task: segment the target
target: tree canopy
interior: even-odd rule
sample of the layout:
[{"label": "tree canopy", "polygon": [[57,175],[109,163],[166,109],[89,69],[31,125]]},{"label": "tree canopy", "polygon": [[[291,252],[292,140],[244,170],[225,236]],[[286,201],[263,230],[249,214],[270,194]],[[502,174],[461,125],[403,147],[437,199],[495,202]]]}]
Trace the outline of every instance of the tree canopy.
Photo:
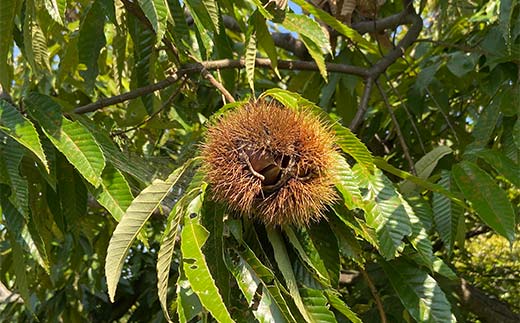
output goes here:
[{"label": "tree canopy", "polygon": [[[518,265],[511,257],[520,257],[518,240],[520,195],[520,6],[516,0],[482,1],[414,0],[290,0],[88,0],[0,0],[0,321],[191,322],[214,320],[221,322],[381,322],[520,321]],[[208,136],[207,128],[253,100],[264,100],[317,117],[334,137],[333,167],[326,163],[334,182],[319,221],[274,222],[274,227],[216,198],[201,149]],[[254,199],[266,199],[294,179],[308,184],[322,172],[300,168],[294,159],[272,155],[275,185],[263,186]],[[245,171],[264,180],[250,160],[261,157],[240,151]],[[308,210],[292,210],[298,201],[276,206],[291,208],[291,214],[308,214]],[[480,249],[483,240],[492,247]]]}]

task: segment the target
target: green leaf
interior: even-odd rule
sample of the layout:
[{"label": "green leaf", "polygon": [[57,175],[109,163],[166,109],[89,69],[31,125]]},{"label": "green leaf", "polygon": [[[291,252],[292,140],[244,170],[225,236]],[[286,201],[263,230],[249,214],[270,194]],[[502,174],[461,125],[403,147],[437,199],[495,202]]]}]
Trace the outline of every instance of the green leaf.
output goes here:
[{"label": "green leaf", "polygon": [[333,307],[342,314],[346,317],[353,323],[362,323],[361,319],[358,317],[356,313],[351,310],[348,306],[341,298],[341,294],[335,290],[334,290],[329,289],[325,291],[325,295],[327,296],[328,300],[332,307]]},{"label": "green leaf", "polygon": [[184,48],[185,46],[182,40],[189,39],[189,28],[186,22],[186,16],[184,15],[184,11],[179,2],[179,0],[168,0],[169,10],[172,16],[173,20],[173,27],[172,36],[171,36],[174,40],[175,44],[180,48]]},{"label": "green leaf", "polygon": [[267,232],[268,238],[273,248],[274,252],[275,259],[282,274],[290,294],[294,301],[296,306],[307,322],[313,322],[310,314],[305,307],[302,298],[300,294],[294,274],[285,245],[281,236],[279,232],[272,228],[267,228]]},{"label": "green leaf", "polygon": [[10,198],[11,203],[17,207],[18,212],[27,219],[29,215],[29,200],[28,181],[20,174],[20,165],[25,152],[21,145],[9,137],[7,137],[5,141],[5,146],[1,147],[0,153],[1,153],[0,157],[3,157],[3,161],[7,172],[7,180],[12,192]]},{"label": "green leaf", "polygon": [[478,55],[469,55],[466,53],[458,51],[449,56],[449,60],[447,64],[448,69],[453,73],[456,77],[461,78],[468,73],[473,71],[478,60]]},{"label": "green leaf", "polygon": [[131,158],[125,153],[124,153],[119,149],[106,131],[94,123],[84,118],[79,118],[79,122],[89,130],[99,145],[107,161],[116,167],[117,169],[129,174],[144,183],[150,183],[153,176],[153,171],[147,162],[136,156]]},{"label": "green leaf", "polygon": [[311,269],[316,275],[319,281],[329,287],[331,284],[325,265],[312,241],[309,236],[309,234],[306,230],[302,229],[295,233],[290,226],[284,226],[283,229],[289,241],[293,246],[301,258]]},{"label": "green leaf", "polygon": [[[130,34],[134,43],[134,66],[133,73],[137,81],[137,87],[143,87],[153,82],[152,56],[155,43],[156,36],[153,31],[135,21],[136,26],[130,29]],[[147,94],[140,97],[148,115],[151,115],[154,111],[154,94]]]},{"label": "green leaf", "polygon": [[339,217],[337,216],[335,217],[330,217],[329,220],[330,227],[335,235],[338,245],[339,252],[342,257],[349,258],[353,260],[362,266],[363,262],[361,255],[362,250],[354,232],[346,227],[346,223],[341,223]]},{"label": "green leaf", "polygon": [[37,73],[45,72],[50,70],[49,59],[49,55],[47,41],[41,27],[40,26],[37,17],[35,5],[33,0],[28,0],[26,3],[26,9],[23,30],[23,40],[25,57],[31,66],[34,73],[39,74]]},{"label": "green leaf", "polygon": [[44,5],[50,17],[57,23],[61,25],[63,25],[63,21],[61,17],[60,10],[57,0],[44,0]]},{"label": "green leaf", "polygon": [[127,209],[130,205],[133,199],[133,195],[131,193],[130,188],[126,180],[119,170],[108,164],[103,171],[102,176],[102,182],[99,188],[100,189],[95,196],[97,201],[108,210],[115,220],[119,222]]},{"label": "green leaf", "polygon": [[5,220],[3,223],[7,229],[7,234],[12,256],[12,266],[14,271],[16,286],[22,298],[28,305],[28,310],[32,313],[34,313],[34,306],[30,301],[29,279],[27,276],[28,272],[26,269],[27,265],[25,256],[26,252],[22,246],[23,240],[21,233],[23,226],[22,216],[20,216],[12,204],[8,201],[4,190],[0,190],[0,206],[0,210]]},{"label": "green leaf", "polygon": [[189,282],[185,276],[185,275],[181,265],[179,269],[180,273],[176,284],[177,288],[176,290],[177,296],[177,312],[179,317],[179,321],[182,323],[192,322],[193,318],[202,313],[203,309],[199,299],[197,295],[192,290]]},{"label": "green leaf", "polygon": [[287,13],[282,25],[289,30],[297,33],[300,35],[301,39],[309,51],[310,54],[316,62],[321,74],[326,81],[327,78],[327,73],[323,51],[327,53],[331,53],[331,47],[327,36],[319,24],[311,18],[301,14]]},{"label": "green leaf", "polygon": [[[88,193],[85,184],[80,176],[62,155],[58,155],[56,166],[58,170],[57,177],[57,190],[59,197],[62,215],[64,214],[68,223],[70,223],[72,228],[76,229],[75,224],[79,222],[82,216],[87,215],[87,197]],[[69,229],[63,225],[62,228],[63,231]]]},{"label": "green leaf", "polygon": [[314,43],[311,39],[304,35],[300,35],[302,41],[307,49],[308,49],[309,53],[316,63],[320,72],[321,75],[326,82],[327,82],[328,78],[328,74],[325,61],[325,57],[323,56],[322,51],[318,44]]},{"label": "green leaf", "polygon": [[29,282],[30,280],[28,276],[27,266],[25,257],[25,253],[22,247],[10,234],[9,237],[10,237],[9,241],[11,246],[13,261],[12,265],[14,269],[16,285],[25,304],[29,304],[27,307],[30,312],[34,314],[34,306],[30,298]]},{"label": "green leaf", "polygon": [[164,0],[138,0],[139,5],[143,11],[146,17],[151,24],[156,34],[156,39],[157,43],[160,43],[163,37],[166,30],[166,26],[169,16],[169,12],[167,4]]},{"label": "green leaf", "polygon": [[208,267],[215,278],[215,282],[218,287],[225,304],[229,307],[230,301],[231,289],[229,283],[231,276],[224,261],[224,237],[225,233],[224,222],[228,212],[225,206],[210,199],[204,201],[204,206],[201,212],[202,225],[210,232],[210,234],[203,248],[203,254],[212,256],[206,259]]},{"label": "green leaf", "polygon": [[38,121],[42,127],[45,134],[59,151],[64,154],[71,164],[75,166],[82,176],[93,185],[96,187],[101,183],[101,174],[105,165],[105,159],[99,147],[90,132],[84,126],[77,122],[73,122],[63,117],[61,113],[59,105],[53,101],[50,97],[34,92],[28,95],[24,100],[27,105],[28,111],[32,118]]},{"label": "green leaf", "polygon": [[206,261],[206,257],[201,250],[208,238],[209,233],[203,226],[199,224],[200,216],[200,212],[204,195],[204,191],[194,199],[190,204],[184,218],[184,225],[181,235],[181,247],[183,268],[191,287],[199,298],[202,304],[212,315],[218,322],[234,322],[229,313],[212,276]]},{"label": "green leaf", "polygon": [[411,196],[406,196],[405,199],[409,204],[412,208],[414,212],[421,221],[424,227],[428,232],[432,228],[433,224],[433,213],[431,205],[429,200],[426,200],[423,196],[419,195],[413,195]]},{"label": "green leaf", "polygon": [[[435,148],[422,157],[415,165],[416,172],[418,177],[425,180],[429,177],[435,168],[440,159],[452,152],[451,148],[444,146],[440,146]],[[400,186],[401,192],[404,194],[408,194],[414,191],[416,186],[413,182],[405,181]]]},{"label": "green leaf", "polygon": [[333,206],[333,210],[338,219],[342,221],[343,223],[354,231],[356,235],[361,237],[370,244],[374,247],[379,250],[380,248],[377,235],[374,229],[368,226],[366,222],[362,221],[355,217],[344,207],[340,205]]},{"label": "green leaf", "polygon": [[463,161],[453,167],[452,173],[455,181],[467,200],[470,201],[478,216],[489,226],[499,234],[505,237],[512,243],[515,236],[515,216],[513,208],[507,196],[506,192],[501,189],[490,176],[482,170],[475,164],[467,161]]},{"label": "green leaf", "polygon": [[225,262],[228,269],[235,278],[237,283],[249,306],[251,305],[254,297],[261,283],[261,279],[251,267],[237,251],[233,249],[229,248],[226,253],[225,258]]},{"label": "green leaf", "polygon": [[433,246],[426,229],[422,221],[415,214],[412,209],[403,198],[403,205],[410,219],[411,224],[412,228],[412,233],[409,238],[411,244],[418,253],[418,254],[422,259],[422,263],[426,266],[431,270],[433,270],[433,263],[434,259],[433,252]]},{"label": "green leaf", "polygon": [[11,85],[11,81],[13,74],[13,68],[11,63],[8,59],[8,55],[11,49],[13,37],[13,28],[17,5],[18,0],[2,0],[0,3],[0,35],[3,35],[0,38],[0,84],[4,90],[4,91],[9,92]]},{"label": "green leaf", "polygon": [[454,322],[455,318],[451,313],[451,306],[444,293],[434,279],[415,265],[411,265],[403,261],[395,261],[391,262],[380,262],[392,286],[397,293],[403,305],[414,319],[419,322]]},{"label": "green leaf", "polygon": [[358,33],[358,32],[342,23],[332,16],[326,12],[322,10],[310,3],[304,0],[295,0],[294,2],[299,5],[302,9],[311,14],[346,37],[359,44],[362,48],[367,49],[373,53],[377,53],[378,51],[377,47],[373,44],[369,42]]},{"label": "green leaf", "polygon": [[300,288],[301,297],[306,308],[313,320],[313,322],[337,322],[335,316],[329,309],[328,299],[325,297],[324,292],[316,289],[306,288]]},{"label": "green leaf", "polygon": [[516,148],[520,151],[520,117],[515,123],[513,130],[513,137],[515,144]]},{"label": "green leaf", "polygon": [[338,190],[343,198],[345,205],[351,210],[358,208],[363,208],[363,199],[361,193],[359,189],[359,183],[357,182],[357,178],[352,170],[344,158],[340,156],[337,160],[335,173],[336,175],[336,183],[335,185]]},{"label": "green leaf", "polygon": [[22,215],[10,201],[7,197],[7,190],[0,186],[0,194],[2,194],[0,204],[0,211],[3,215],[2,224],[12,239],[23,248],[23,253],[30,256],[44,269],[47,274],[50,274],[50,266],[47,251],[41,238],[37,232],[31,228],[29,228],[32,219]]},{"label": "green leaf", "polygon": [[267,10],[264,7],[264,6],[260,0],[253,0],[253,3],[256,5],[257,9],[266,19],[271,20],[274,18],[272,14]]},{"label": "green leaf", "polygon": [[520,167],[514,162],[502,153],[498,151],[486,149],[477,153],[477,156],[485,161],[491,166],[499,173],[503,175],[507,180],[520,189]]},{"label": "green leaf", "polygon": [[161,239],[160,249],[158,253],[157,265],[156,267],[158,281],[157,279],[158,296],[164,315],[169,322],[172,322],[168,310],[167,297],[169,274],[174,251],[175,244],[179,231],[180,223],[186,210],[186,205],[188,198],[193,197],[194,193],[198,193],[201,188],[196,188],[182,196],[172,209],[168,217],[166,226]]},{"label": "green leaf", "polygon": [[214,24],[216,33],[219,33],[220,27],[219,28],[220,22],[220,18],[218,4],[216,0],[202,0],[202,2],[204,6],[207,11],[212,22]]},{"label": "green leaf", "polygon": [[35,154],[44,166],[47,172],[49,172],[48,163],[45,155],[37,132],[32,122],[26,118],[13,106],[4,100],[0,99],[0,126],[2,130],[15,140]]},{"label": "green leaf", "polygon": [[442,194],[446,196],[456,203],[465,208],[464,202],[460,200],[459,196],[442,187],[441,185],[435,184],[417,177],[405,171],[398,169],[387,163],[384,159],[378,157],[374,159],[374,163],[381,169],[401,178],[401,179],[405,179],[431,191],[436,192]]},{"label": "green leaf", "polygon": [[285,320],[289,322],[296,322],[296,321],[286,301],[282,295],[282,285],[277,280],[271,270],[262,263],[251,249],[240,237],[241,231],[231,230],[231,231],[242,247],[240,251],[236,251],[259,279],[269,294],[271,299],[273,299],[276,305],[282,314]]},{"label": "green leaf", "polygon": [[255,61],[256,59],[257,45],[257,34],[255,29],[256,27],[254,23],[255,17],[259,15],[258,11],[255,12],[250,18],[248,22],[248,27],[246,35],[245,65],[246,75],[250,88],[253,94],[255,92],[254,87]]},{"label": "green leaf", "polygon": [[412,233],[412,228],[410,220],[411,210],[400,194],[396,190],[392,182],[379,170],[369,175],[359,172],[359,167],[354,168],[367,190],[365,197],[365,218],[368,226],[376,230],[381,253],[385,258],[390,259],[394,258],[397,250],[403,243],[402,239]]},{"label": "green leaf", "polygon": [[114,231],[108,246],[105,268],[105,272],[110,300],[114,302],[115,293],[125,259],[130,248],[137,235],[141,230],[150,216],[160,206],[162,201],[167,197],[170,191],[179,181],[190,165],[192,161],[188,161],[181,167],[175,170],[165,181],[159,180],[155,180],[151,185],[146,188],[134,199]]},{"label": "green leaf", "polygon": [[259,303],[257,309],[253,311],[254,316],[260,323],[275,322],[286,322],[283,315],[277,306],[275,302],[270,294],[268,289],[264,286],[262,286],[260,302]]},{"label": "green leaf", "polygon": [[515,1],[509,0],[500,0],[499,21],[499,28],[505,41],[508,51],[511,51],[512,38],[511,29],[512,24],[513,20],[513,13],[515,5]]},{"label": "green leaf", "polygon": [[271,34],[268,29],[265,17],[258,13],[254,13],[252,17],[255,16],[253,21],[257,39],[257,47],[261,48],[266,53],[268,57],[271,61],[271,65],[276,75],[281,78],[277,67],[278,65],[278,56],[274,42]]},{"label": "green leaf", "polygon": [[203,32],[204,30],[214,32],[212,33],[218,34],[219,30],[219,22],[217,5],[214,0],[186,0],[185,3],[188,7],[190,12],[199,31]]},{"label": "green leaf", "polygon": [[409,254],[407,256],[421,266],[429,267],[432,272],[437,273],[451,280],[454,280],[458,278],[457,274],[440,258],[436,256],[433,257],[433,262],[426,263],[424,259],[421,255],[417,254]]},{"label": "green leaf", "polygon": [[441,62],[437,62],[430,65],[431,66],[424,67],[422,68],[417,76],[416,81],[414,87],[416,87],[420,92],[422,94],[426,91],[434,79],[435,76],[441,65]]},{"label": "green leaf", "polygon": [[335,123],[333,127],[337,139],[336,144],[340,147],[342,151],[348,154],[352,157],[365,169],[369,172],[373,171],[375,167],[373,158],[370,152],[366,146],[352,133],[350,129],[344,127],[337,123]]},{"label": "green leaf", "polygon": [[90,91],[93,89],[96,78],[99,72],[98,61],[101,49],[105,46],[106,42],[104,30],[105,18],[105,14],[100,0],[96,0],[91,5],[82,21],[79,32],[78,51],[80,63],[85,65],[87,69],[80,72],[85,81],[86,90]]},{"label": "green leaf", "polygon": [[340,255],[338,242],[332,229],[332,225],[325,221],[322,221],[308,228],[308,230],[312,241],[317,253],[312,256],[316,258],[319,257],[323,263],[328,274],[328,276],[333,287],[337,287],[339,282],[340,270]]},{"label": "green leaf", "polygon": [[501,96],[497,96],[488,106],[484,107],[483,111],[481,112],[475,125],[473,129],[472,134],[474,140],[471,144],[466,147],[465,155],[472,154],[481,150],[487,145],[491,138],[494,130],[497,125],[498,120],[501,114],[500,111],[500,101],[504,98]]}]

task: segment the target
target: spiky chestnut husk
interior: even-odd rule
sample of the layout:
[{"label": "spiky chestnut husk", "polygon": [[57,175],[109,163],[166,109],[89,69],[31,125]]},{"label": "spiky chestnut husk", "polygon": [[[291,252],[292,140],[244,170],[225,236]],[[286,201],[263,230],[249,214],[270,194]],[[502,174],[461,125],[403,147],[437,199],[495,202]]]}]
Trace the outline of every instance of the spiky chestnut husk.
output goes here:
[{"label": "spiky chestnut husk", "polygon": [[310,111],[289,109],[277,103],[260,100],[250,102],[224,115],[207,129],[206,140],[202,147],[203,168],[215,200],[225,203],[232,209],[244,215],[248,215],[270,226],[275,226],[289,224],[306,225],[323,217],[326,206],[335,201],[334,178],[333,170],[338,153],[334,143],[334,136],[328,127]]}]

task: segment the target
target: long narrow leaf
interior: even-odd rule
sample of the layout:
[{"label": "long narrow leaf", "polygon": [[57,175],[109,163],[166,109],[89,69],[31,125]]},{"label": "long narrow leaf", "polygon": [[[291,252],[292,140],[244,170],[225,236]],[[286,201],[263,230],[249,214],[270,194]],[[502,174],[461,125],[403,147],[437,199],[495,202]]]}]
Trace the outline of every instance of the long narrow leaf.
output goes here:
[{"label": "long narrow leaf", "polygon": [[331,52],[331,48],[328,37],[318,23],[310,17],[304,15],[291,13],[287,13],[282,25],[289,30],[297,33],[300,35],[301,39],[308,50],[310,54],[317,64],[320,72],[324,79],[327,80],[327,72],[323,52],[329,53]]},{"label": "long narrow leaf", "polygon": [[[447,197],[438,193],[434,193],[432,205],[435,224],[438,233],[448,253],[451,253],[454,243],[456,240],[459,218],[463,218],[463,208],[458,204],[454,203]],[[451,178],[449,170],[441,172],[441,177],[438,183],[440,185],[446,189],[451,190],[455,189],[454,184]]]},{"label": "long narrow leaf", "polygon": [[112,302],[114,301],[115,294],[124,261],[131,246],[137,235],[153,212],[159,207],[161,203],[167,196],[174,185],[177,184],[182,176],[190,166],[190,162],[187,162],[181,167],[177,169],[164,181],[160,180],[156,180],[139,194],[128,208],[126,212],[117,226],[112,236],[108,247],[105,268],[105,273],[107,280],[108,293]]},{"label": "long narrow leaf", "polygon": [[[426,180],[430,175],[435,168],[439,160],[452,152],[451,148],[444,146],[439,146],[429,152],[420,159],[415,165],[416,172],[418,177],[424,180]],[[405,181],[400,185],[401,192],[405,195],[412,192],[415,188],[416,184],[410,181]]]},{"label": "long narrow leaf", "polygon": [[377,51],[377,47],[369,42],[360,35],[353,29],[345,25],[329,14],[308,2],[304,0],[295,0],[295,3],[302,7],[306,11],[313,15],[343,35],[357,43],[362,47],[369,50],[374,53],[378,52]]},{"label": "long narrow leaf", "polygon": [[274,251],[275,259],[282,274],[285,280],[288,289],[295,303],[301,314],[307,322],[313,322],[313,320],[305,307],[301,296],[298,287],[285,245],[280,234],[276,229],[270,228],[267,233],[268,233],[268,237]]},{"label": "long narrow leaf", "polygon": [[336,144],[340,147],[342,151],[348,154],[354,158],[359,164],[369,172],[372,172],[375,167],[374,162],[372,155],[368,149],[348,128],[344,127],[339,124],[335,124],[333,127],[337,139]]},{"label": "long narrow leaf", "polygon": [[412,229],[410,217],[411,210],[400,194],[396,190],[393,184],[380,170],[376,170],[373,175],[368,175],[359,170],[359,166],[354,168],[361,179],[360,182],[365,182],[367,193],[364,200],[366,204],[364,208],[366,221],[369,226],[376,230],[381,251],[383,256],[388,259],[393,258],[398,248],[403,244],[402,239],[412,233]]},{"label": "long narrow leaf", "polygon": [[71,164],[75,166],[82,176],[93,185],[96,187],[101,183],[101,174],[105,166],[105,159],[98,145],[89,131],[84,126],[77,122],[73,122],[65,118],[61,115],[60,108],[50,97],[34,92],[25,97],[25,102],[27,106],[29,114],[40,123],[46,135],[60,152],[64,154]]},{"label": "long narrow leaf", "polygon": [[93,89],[96,78],[99,72],[98,61],[101,49],[105,46],[106,40],[104,30],[105,14],[100,0],[97,0],[92,3],[85,16],[80,27],[79,34],[78,48],[79,62],[85,65],[88,68],[80,73],[85,80],[87,90]]},{"label": "long narrow leaf", "polygon": [[255,12],[251,17],[248,22],[248,27],[246,35],[246,41],[245,62],[246,76],[251,90],[254,94],[254,80],[255,64],[257,48],[257,38],[256,27],[254,22],[259,13]]},{"label": "long narrow leaf", "polygon": [[242,231],[231,230],[235,239],[239,240],[242,247],[240,251],[237,251],[246,264],[251,268],[254,273],[260,280],[270,295],[270,297],[275,303],[278,308],[281,312],[285,320],[289,322],[297,322],[291,311],[286,301],[282,295],[281,285],[277,280],[273,272],[261,262],[251,249],[240,237]]},{"label": "long narrow leaf", "polygon": [[96,195],[97,201],[109,211],[114,218],[119,222],[127,209],[130,205],[133,199],[129,186],[126,180],[119,170],[110,165],[107,165],[102,174],[102,182],[100,186],[100,191]]},{"label": "long narrow leaf", "polygon": [[337,310],[346,317],[353,323],[362,323],[361,319],[358,317],[356,313],[351,310],[345,302],[341,299],[341,295],[335,290],[326,290],[325,295],[326,295],[328,299],[330,304]]},{"label": "long narrow leaf", "polygon": [[311,269],[316,275],[319,280],[325,285],[330,286],[330,279],[327,272],[325,265],[323,261],[320,257],[314,245],[307,232],[302,231],[298,234],[289,226],[284,226],[283,229],[289,241],[293,246],[301,258]]},{"label": "long narrow leaf", "polygon": [[361,193],[359,189],[359,183],[357,183],[357,178],[345,159],[341,155],[336,162],[336,170],[335,172],[337,181],[335,185],[338,190],[343,198],[345,205],[351,210],[357,208],[363,208],[363,199]]},{"label": "long narrow leaf", "polygon": [[12,46],[14,21],[17,5],[17,0],[4,0],[0,2],[0,35],[3,35],[0,38],[0,83],[5,91],[9,91],[11,84],[11,80],[13,72],[12,67],[8,59],[8,54]]},{"label": "long narrow leaf", "polygon": [[218,322],[234,322],[230,315],[226,306],[213,279],[209,269],[204,255],[202,249],[208,237],[209,233],[203,226],[199,224],[201,208],[204,194],[202,193],[191,202],[184,218],[184,226],[181,235],[181,249],[183,260],[183,268],[191,287],[199,298],[202,304],[213,316]]},{"label": "long narrow leaf", "polygon": [[169,17],[169,12],[167,4],[164,0],[138,0],[139,5],[143,11],[146,17],[151,24],[156,34],[156,41],[159,43],[164,35],[166,28],[166,24]]},{"label": "long narrow leaf", "polygon": [[416,266],[410,265],[403,261],[389,262],[391,263],[383,262],[381,264],[390,282],[406,309],[415,320],[419,322],[451,322],[455,321],[455,317],[451,313],[451,306],[444,293],[433,278]]},{"label": "long narrow leaf", "polygon": [[183,196],[174,206],[167,220],[167,225],[163,233],[161,240],[161,246],[159,250],[157,262],[157,279],[158,296],[164,315],[169,322],[172,322],[168,309],[167,300],[167,295],[169,275],[176,240],[179,230],[179,226],[186,208],[188,197],[192,196],[195,191],[200,191],[196,188]]},{"label": "long narrow leaf", "polygon": [[495,231],[506,238],[512,243],[515,237],[515,216],[513,208],[507,196],[506,192],[501,189],[490,176],[482,170],[475,164],[467,161],[463,161],[454,167],[452,171],[455,181],[467,200],[469,200],[480,218]]},{"label": "long narrow leaf", "polygon": [[4,131],[11,137],[36,155],[44,166],[48,173],[49,172],[47,159],[45,155],[37,132],[32,122],[21,114],[16,108],[6,101],[0,98],[0,125]]}]

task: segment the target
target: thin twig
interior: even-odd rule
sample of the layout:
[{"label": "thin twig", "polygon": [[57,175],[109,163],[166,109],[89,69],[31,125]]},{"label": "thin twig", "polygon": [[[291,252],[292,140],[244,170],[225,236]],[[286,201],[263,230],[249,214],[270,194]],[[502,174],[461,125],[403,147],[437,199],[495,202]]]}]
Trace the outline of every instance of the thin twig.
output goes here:
[{"label": "thin twig", "polygon": [[438,102],[435,97],[429,89],[429,87],[426,87],[425,89],[427,93],[437,107],[441,113],[443,117],[448,125],[448,126],[452,132],[457,143],[458,145],[460,142],[457,133],[455,129],[450,121],[448,116]]},{"label": "thin twig", "polygon": [[407,33],[394,49],[388,53],[369,69],[369,75],[375,79],[400,57],[404,54],[407,48],[412,45],[419,35],[423,25],[422,18],[418,15],[412,12],[406,15],[403,19],[408,23],[412,24],[409,29]]},{"label": "thin twig", "polygon": [[392,83],[387,73],[383,73],[387,81],[387,83],[398,98],[401,105],[406,113],[415,132],[423,153],[426,154],[426,150],[421,136],[413,117],[408,108],[400,93],[397,90],[397,89]]},{"label": "thin twig", "polygon": [[397,119],[390,104],[387,95],[377,79],[375,82],[378,89],[381,95],[390,115],[393,124],[394,124],[400,144],[403,150],[404,155],[408,162],[410,167],[411,174],[417,175],[414,163],[411,157],[410,153],[399,124]]},{"label": "thin twig", "polygon": [[365,87],[362,99],[361,100],[360,104],[355,116],[351,122],[349,126],[349,127],[353,132],[357,132],[357,131],[363,120],[365,114],[367,110],[372,87],[373,85],[373,79],[370,77],[368,77],[365,82]]},{"label": "thin twig", "polygon": [[[209,61],[198,63],[194,63],[188,64],[163,80],[156,83],[135,89],[125,93],[107,98],[103,98],[95,102],[76,108],[73,113],[82,114],[95,111],[111,105],[118,104],[165,88],[175,83],[183,76],[201,72],[204,67],[207,71],[221,69],[241,68],[245,67],[245,59],[237,60],[223,59],[221,60]],[[367,69],[360,67],[344,64],[326,63],[326,67],[329,72],[333,72],[363,76],[367,76]],[[278,60],[278,69],[295,70],[309,70],[318,71],[318,67],[315,62],[305,61],[292,61]],[[272,64],[271,60],[264,58],[257,58],[254,66],[264,68],[272,68]]]},{"label": "thin twig", "polygon": [[390,29],[394,30],[399,26],[406,23],[405,17],[407,13],[405,9],[401,12],[387,17],[372,21],[365,21],[354,23],[350,26],[358,32],[358,33],[363,34],[371,32],[379,32]]},{"label": "thin twig", "polygon": [[183,76],[181,85],[174,91],[166,101],[162,103],[161,107],[150,115],[144,120],[136,125],[130,128],[124,130],[116,131],[112,133],[112,136],[117,136],[137,129],[148,122],[156,116],[173,102],[173,101],[178,95],[181,91],[182,88],[186,82],[186,78],[184,77]]},{"label": "thin twig", "polygon": [[204,78],[205,78],[214,86],[221,92],[225,99],[229,102],[235,102],[234,98],[229,92],[220,82],[216,80],[213,76],[206,68],[202,68],[201,73]]},{"label": "thin twig", "polygon": [[385,314],[383,305],[379,296],[376,288],[368,274],[362,267],[360,271],[362,274],[367,283],[376,303],[376,306],[380,315],[381,323],[386,323],[387,321],[386,314]]}]

